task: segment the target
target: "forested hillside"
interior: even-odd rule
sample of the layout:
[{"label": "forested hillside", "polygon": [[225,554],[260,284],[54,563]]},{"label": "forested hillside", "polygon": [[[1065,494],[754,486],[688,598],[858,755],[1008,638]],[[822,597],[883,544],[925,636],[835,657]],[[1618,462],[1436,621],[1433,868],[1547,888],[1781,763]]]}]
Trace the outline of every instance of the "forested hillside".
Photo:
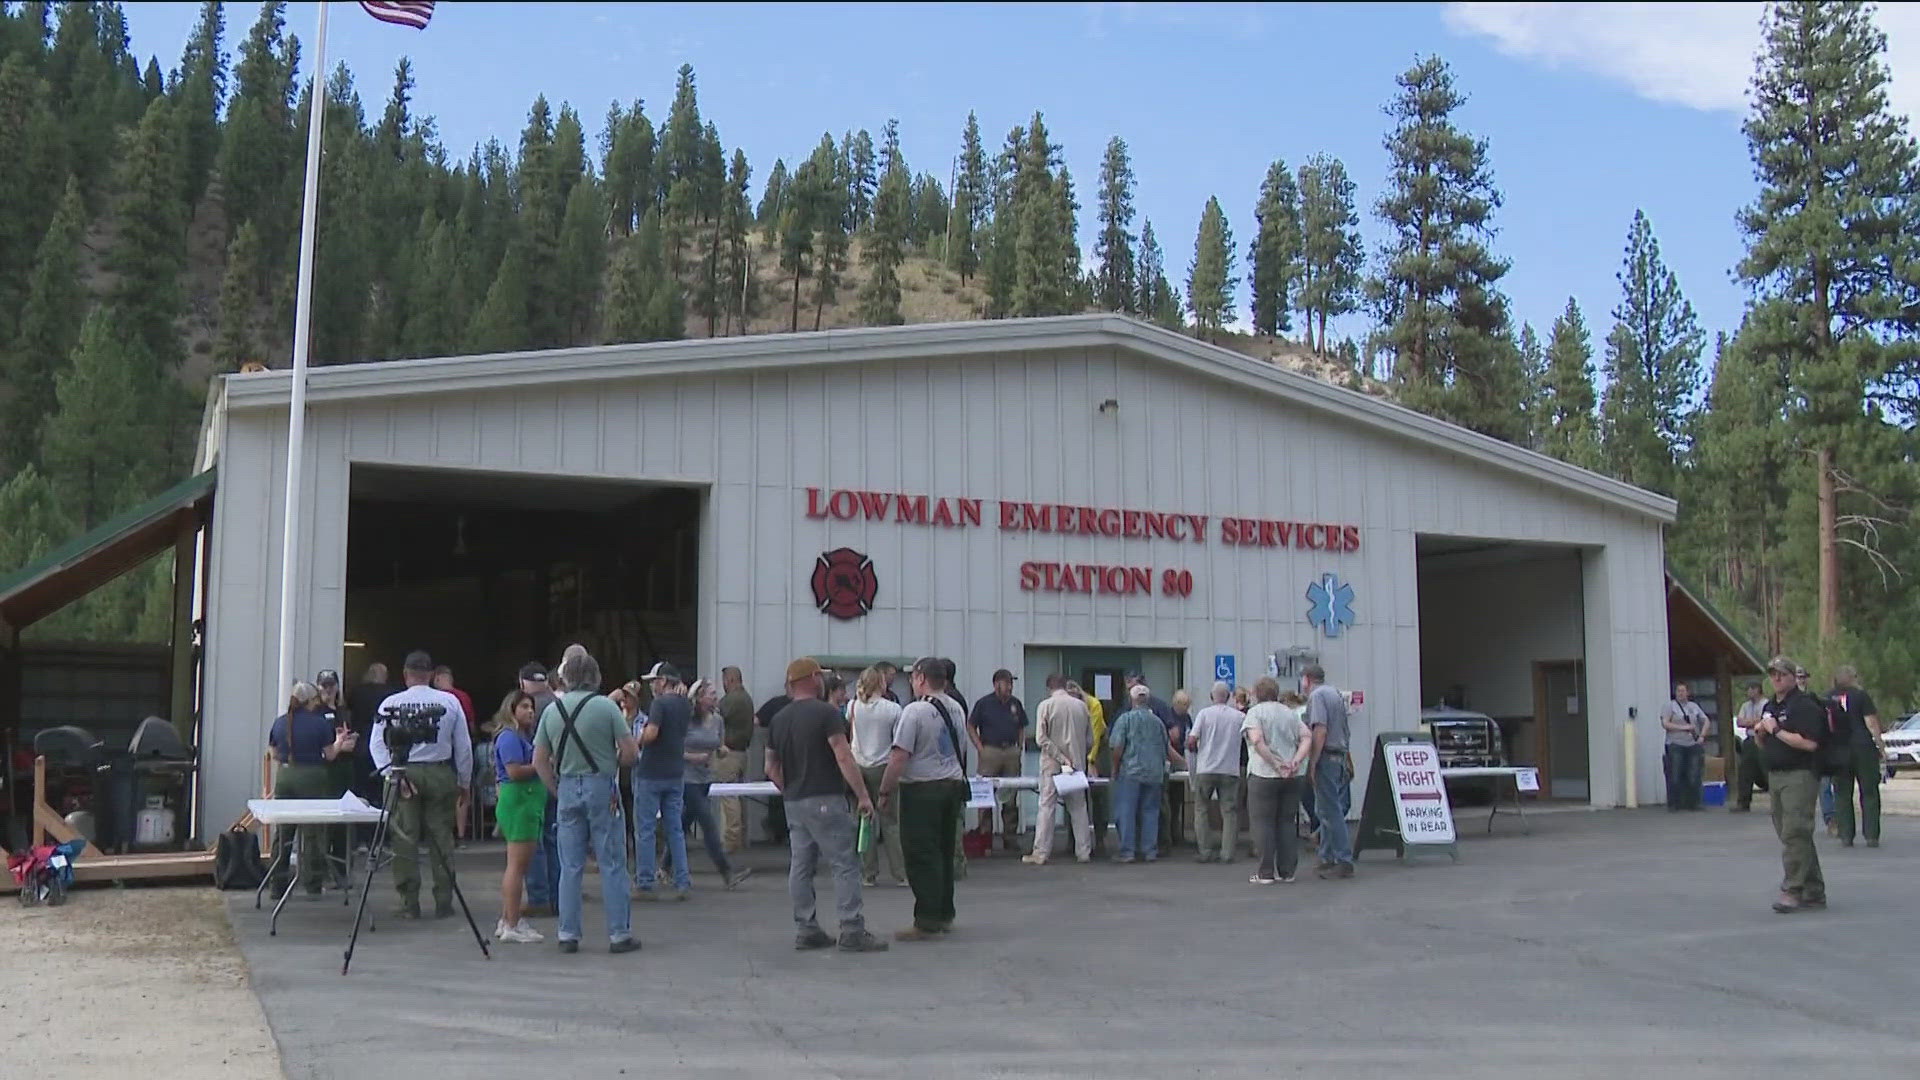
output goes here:
[{"label": "forested hillside", "polygon": [[[1748,246],[1734,273],[1752,292],[1740,327],[1703,328],[1661,255],[1654,223],[1637,213],[1624,229],[1619,300],[1604,316],[1570,302],[1550,327],[1516,325],[1503,294],[1494,149],[1455,121],[1466,94],[1443,59],[1422,57],[1382,93],[1387,185],[1362,197],[1343,162],[1303,146],[1280,147],[1258,190],[1216,192],[1191,240],[1161,236],[1137,214],[1128,143],[1112,137],[1097,175],[1076,184],[1040,110],[995,140],[954,100],[957,163],[947,177],[912,168],[892,123],[825,136],[791,162],[724,142],[718,118],[702,116],[693,68],[682,68],[667,108],[532,101],[513,141],[450,149],[414,107],[404,59],[371,105],[344,66],[325,74],[326,139],[314,292],[314,363],[944,320],[1118,310],[1306,370],[1680,499],[1669,555],[1761,646],[1857,662],[1879,693],[1910,703],[1920,622],[1913,416],[1920,389],[1920,173],[1906,119],[1888,111],[1885,41],[1860,3],[1788,3],[1769,7],[1746,130],[1760,193],[1751,206],[1731,206]],[[0,574],[162,489],[187,473],[209,377],[252,361],[282,367],[290,350],[305,120],[312,88],[280,3],[268,2],[230,39],[223,4],[206,3],[199,26],[170,64],[138,57],[117,3],[4,4],[0,40]],[[155,567],[34,629],[38,637],[139,638],[165,625],[165,589]],[[1357,228],[1362,211],[1376,215],[1386,242],[1366,251]],[[1091,249],[1080,248],[1082,197],[1091,203]]]}]

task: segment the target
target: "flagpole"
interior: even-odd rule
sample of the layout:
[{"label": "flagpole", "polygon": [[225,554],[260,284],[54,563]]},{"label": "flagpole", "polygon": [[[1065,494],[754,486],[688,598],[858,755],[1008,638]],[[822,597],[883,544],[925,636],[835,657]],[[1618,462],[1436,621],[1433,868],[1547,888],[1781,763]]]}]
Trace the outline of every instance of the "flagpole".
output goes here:
[{"label": "flagpole", "polygon": [[306,400],[306,373],[311,341],[311,296],[316,235],[317,199],[325,95],[328,4],[320,0],[311,93],[296,296],[281,569],[277,683],[269,700],[275,712],[294,681],[294,621],[301,512]]}]

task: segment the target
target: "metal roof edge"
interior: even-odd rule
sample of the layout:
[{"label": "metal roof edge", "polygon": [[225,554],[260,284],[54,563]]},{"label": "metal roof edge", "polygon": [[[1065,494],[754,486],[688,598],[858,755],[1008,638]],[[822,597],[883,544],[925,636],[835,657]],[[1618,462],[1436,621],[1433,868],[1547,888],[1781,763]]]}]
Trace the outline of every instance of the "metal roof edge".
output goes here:
[{"label": "metal roof edge", "polygon": [[[410,393],[506,390],[621,377],[750,372],[876,360],[936,359],[1003,350],[1049,351],[1112,345],[1357,419],[1371,429],[1407,440],[1456,452],[1487,465],[1605,502],[1664,524],[1676,521],[1675,500],[1389,402],[1120,314],[1092,313],[1029,319],[986,320],[673,341],[320,366],[309,370],[308,401],[317,404]],[[290,370],[221,377],[220,410],[283,407],[292,390]]]}]

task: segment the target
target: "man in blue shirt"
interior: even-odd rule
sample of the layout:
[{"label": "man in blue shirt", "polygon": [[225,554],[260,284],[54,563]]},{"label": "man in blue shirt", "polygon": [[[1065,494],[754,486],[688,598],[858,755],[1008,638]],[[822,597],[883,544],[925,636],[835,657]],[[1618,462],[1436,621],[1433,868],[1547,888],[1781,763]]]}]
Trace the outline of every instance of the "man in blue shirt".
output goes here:
[{"label": "man in blue shirt", "polygon": [[691,887],[683,827],[684,805],[684,744],[693,709],[678,671],[664,662],[657,662],[645,677],[652,683],[653,701],[645,720],[635,724],[641,757],[633,771],[634,825],[637,864],[633,898],[650,902],[660,897],[655,887],[656,858],[655,827],[663,828],[675,879],[674,900],[686,900]]},{"label": "man in blue shirt", "polygon": [[1157,862],[1161,795],[1169,766],[1185,768],[1185,760],[1173,747],[1164,724],[1148,707],[1151,691],[1144,683],[1134,683],[1129,692],[1132,708],[1117,719],[1107,735],[1113,756],[1113,805],[1119,836],[1118,863],[1134,863],[1139,850],[1145,862]]}]

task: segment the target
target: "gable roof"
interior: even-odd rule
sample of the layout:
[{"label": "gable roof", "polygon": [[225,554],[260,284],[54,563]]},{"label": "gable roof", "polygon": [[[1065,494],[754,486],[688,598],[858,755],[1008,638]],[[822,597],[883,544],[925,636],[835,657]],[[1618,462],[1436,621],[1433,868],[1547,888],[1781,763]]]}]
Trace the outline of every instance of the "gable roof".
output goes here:
[{"label": "gable roof", "polygon": [[[309,369],[307,398],[316,405],[372,398],[558,386],[571,383],[653,376],[740,374],[890,361],[955,359],[984,353],[1065,351],[1109,347],[1338,416],[1344,421],[1395,438],[1436,448],[1665,523],[1676,520],[1674,500],[1394,404],[1124,316],[1091,314],[1031,319],[995,320],[736,337],[323,366]],[[285,408],[291,391],[290,370],[223,376],[219,409]]]},{"label": "gable roof", "polygon": [[23,629],[125,573],[173,545],[180,515],[191,514],[200,525],[206,523],[216,483],[216,470],[208,469],[81,535],[13,573],[0,578],[0,626]]}]

